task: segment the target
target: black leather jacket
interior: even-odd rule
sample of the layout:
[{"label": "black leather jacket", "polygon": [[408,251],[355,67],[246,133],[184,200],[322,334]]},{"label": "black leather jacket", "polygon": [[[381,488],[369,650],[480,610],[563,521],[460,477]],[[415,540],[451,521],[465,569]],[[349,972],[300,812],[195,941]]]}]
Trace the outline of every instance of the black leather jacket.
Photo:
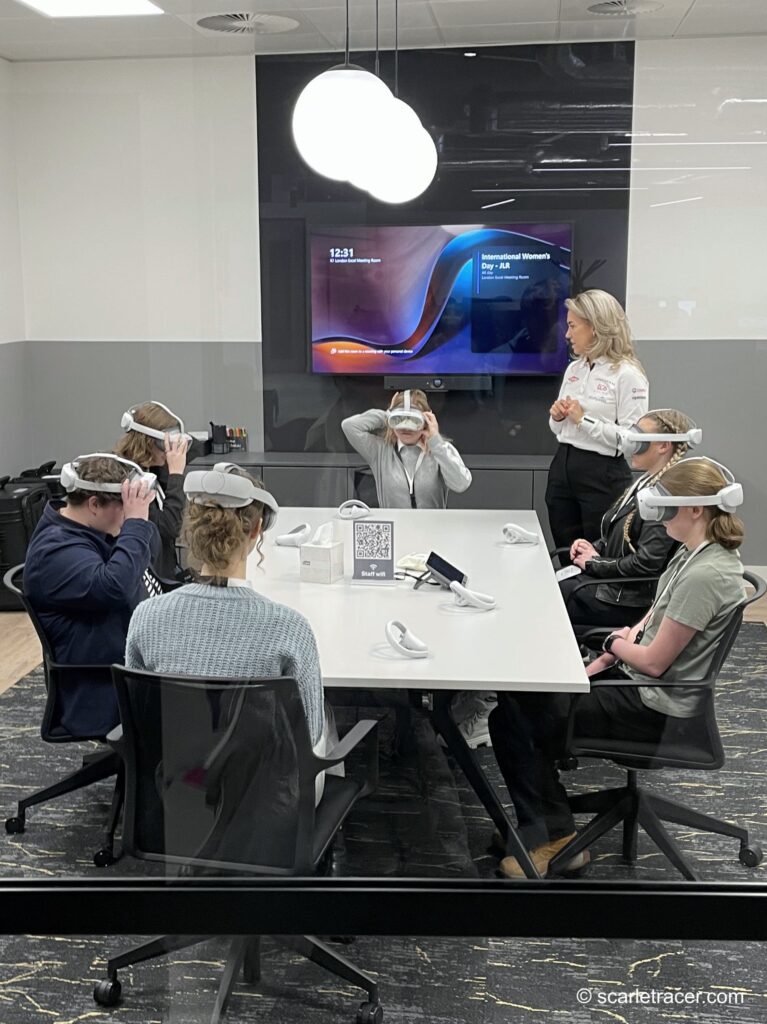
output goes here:
[{"label": "black leather jacket", "polygon": [[[621,499],[617,500],[604,515],[601,525],[601,538],[593,544],[600,557],[586,561],[584,571],[592,577],[657,576],[663,572],[679,545],[668,536],[663,523],[652,523],[641,520],[634,494],[623,507],[619,509]],[[595,587],[597,599],[610,604],[648,609],[654,599],[657,582],[650,580],[647,584],[611,582]],[[634,511],[629,533],[632,550],[624,539],[625,518]]]}]

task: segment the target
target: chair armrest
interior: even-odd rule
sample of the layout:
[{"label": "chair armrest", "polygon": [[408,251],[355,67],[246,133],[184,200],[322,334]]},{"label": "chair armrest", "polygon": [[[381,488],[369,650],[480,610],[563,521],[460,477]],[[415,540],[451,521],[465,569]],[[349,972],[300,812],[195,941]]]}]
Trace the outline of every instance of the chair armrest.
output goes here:
[{"label": "chair armrest", "polygon": [[353,727],[324,758],[314,758],[321,771],[343,762],[355,747],[378,726],[378,720],[363,720],[356,723]]},{"label": "chair armrest", "polygon": [[98,664],[65,664],[52,661],[48,661],[48,668],[58,671],[89,670],[106,670],[111,672],[111,663],[107,664],[100,663]]},{"label": "chair armrest", "polygon": [[704,689],[713,687],[715,681],[714,677],[700,680],[676,680],[672,681],[660,679],[645,680],[623,679],[609,679],[591,680],[590,684],[592,689],[603,687],[612,687],[616,688],[625,687],[653,687],[676,688],[682,687],[689,688],[693,687]]},{"label": "chair armrest", "polygon": [[569,546],[555,548],[549,551],[548,554],[552,562],[556,559],[554,558],[559,559],[562,554],[567,553],[569,554],[570,548]]},{"label": "chair armrest", "polygon": [[573,595],[582,589],[604,585],[624,584],[657,582],[661,576],[628,576],[594,577],[582,573],[582,579],[578,578],[578,585],[569,590],[565,602],[566,609],[568,607]]}]

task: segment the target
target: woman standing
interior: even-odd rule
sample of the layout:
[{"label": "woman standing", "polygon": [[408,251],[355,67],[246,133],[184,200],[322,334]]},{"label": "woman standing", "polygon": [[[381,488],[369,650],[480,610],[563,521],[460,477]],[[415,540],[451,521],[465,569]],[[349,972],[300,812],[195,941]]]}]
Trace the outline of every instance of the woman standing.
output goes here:
[{"label": "woman standing", "polygon": [[575,358],[566,369],[558,397],[551,408],[549,424],[559,443],[549,471],[546,500],[552,534],[557,547],[570,547],[577,538],[599,536],[601,518],[613,502],[631,484],[631,472],[622,454],[617,427],[627,428],[638,422],[647,413],[649,385],[643,369],[636,356],[626,315],[615,298],[604,291],[591,289],[568,301],[567,336]]},{"label": "woman standing", "polygon": [[155,502],[150,508],[150,519],[158,528],[162,544],[162,554],[153,567],[157,575],[172,581],[179,570],[175,546],[181,530],[183,513],[186,505],[183,487],[184,475],[190,438],[184,431],[184,422],[162,403],[151,401],[127,410],[123,415],[121,423],[126,432],[115,447],[115,453],[138,464],[143,470],[154,472],[164,493],[162,508]]},{"label": "woman standing", "polygon": [[446,508],[449,491],[463,492],[470,486],[472,477],[455,447],[439,433],[439,426],[424,392],[419,389],[394,395],[387,410],[375,409],[344,419],[341,425],[347,440],[368,462],[373,473],[380,506],[387,508]]}]

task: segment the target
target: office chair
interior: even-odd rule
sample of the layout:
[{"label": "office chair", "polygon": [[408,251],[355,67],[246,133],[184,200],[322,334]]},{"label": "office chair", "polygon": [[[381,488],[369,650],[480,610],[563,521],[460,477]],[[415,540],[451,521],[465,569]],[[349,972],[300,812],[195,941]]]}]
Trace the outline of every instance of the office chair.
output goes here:
[{"label": "office chair", "polygon": [[[550,871],[567,862],[617,825],[623,822],[623,858],[630,863],[636,862],[638,830],[640,825],[681,874],[689,880],[697,880],[697,875],[663,825],[663,821],[684,825],[694,829],[729,836],[740,840],[739,859],[745,867],[756,867],[762,860],[762,848],[750,843],[747,830],[667,799],[638,785],[638,770],[658,770],[666,767],[709,771],[721,768],[725,758],[716,719],[714,695],[717,678],[739,632],[745,607],[765,596],[767,583],[759,577],[745,570],[744,579],[756,592],[734,609],[719,643],[707,677],[700,681],[668,682],[658,678],[644,684],[631,680],[591,680],[591,687],[678,686],[699,688],[704,697],[703,709],[694,727],[691,719],[678,720],[686,725],[678,727],[670,720],[669,734],[656,744],[643,740],[631,740],[574,735],[574,711],[577,705],[577,696],[571,709],[565,748],[570,758],[586,757],[610,760],[627,770],[627,784],[620,788],[572,796],[569,801],[573,813],[596,813],[596,817],[551,861]],[[570,760],[566,767],[576,767],[577,761]]]},{"label": "office chair", "polygon": [[[378,753],[376,721],[359,721],[324,759],[313,754],[306,716],[296,682],[289,678],[238,680],[165,675],[112,666],[123,728],[126,791],[123,849],[137,858],[166,864],[169,874],[192,876],[230,875],[291,876],[316,874],[327,866],[335,837],[354,804],[377,787]],[[375,981],[313,936],[277,940],[369,994],[357,1015],[358,1024],[380,1024],[383,1014]],[[204,935],[162,936],[108,960],[107,979],[95,985],[94,1000],[102,1006],[114,1006],[121,996],[120,969],[193,945],[209,937]],[[247,983],[260,978],[260,936],[233,938],[210,1022],[218,1024],[229,1001],[241,967]],[[316,804],[315,779],[326,769],[339,765],[364,740],[365,770],[362,780],[325,775],[322,799]]]},{"label": "office chair", "polygon": [[107,745],[107,736],[72,736],[61,723],[61,694],[74,679],[80,681],[92,675],[94,684],[104,686],[108,666],[87,664],[83,665],[61,664],[54,660],[52,651],[38,617],[23,593],[23,564],[10,568],[3,577],[3,584],[19,598],[30,619],[41,644],[46,692],[46,701],[41,727],[41,736],[46,743],[59,744],[96,740],[101,748],[83,756],[81,767],[57,782],[20,800],[16,815],[7,819],[5,823],[6,832],[11,835],[24,833],[26,824],[26,813],[29,808],[116,775],[115,788],[104,834],[104,846],[93,855],[95,866],[103,867],[114,863],[114,836],[122,806],[122,775],[120,754]]},{"label": "office chair", "polygon": [[[627,576],[593,577],[583,573],[579,580],[580,586],[574,590],[569,591],[565,598],[565,607],[568,608],[575,592],[583,588],[591,588],[606,585],[643,583],[648,584],[657,584],[661,574],[645,576]],[[549,553],[552,563],[557,559],[561,562],[560,556],[567,552],[571,549],[567,546],[552,549]],[[583,639],[585,633],[593,627],[573,624],[573,631],[579,640]],[[650,606],[651,601],[644,607],[636,606],[636,617],[638,621]],[[608,632],[613,628],[623,628],[623,624],[618,623],[613,627],[600,627],[600,629],[606,628]]]}]

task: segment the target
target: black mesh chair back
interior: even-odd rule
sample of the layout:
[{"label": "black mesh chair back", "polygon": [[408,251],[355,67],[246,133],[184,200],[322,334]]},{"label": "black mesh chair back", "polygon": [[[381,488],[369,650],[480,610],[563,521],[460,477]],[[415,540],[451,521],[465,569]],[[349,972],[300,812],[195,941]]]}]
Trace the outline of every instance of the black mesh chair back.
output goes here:
[{"label": "black mesh chair back", "polygon": [[351,805],[363,794],[362,784],[326,775],[323,801],[315,813],[315,778],[326,764],[313,753],[305,711],[294,679],[243,680],[168,676],[113,666],[123,729],[126,776],[126,803],[123,840],[126,851],[135,856],[193,870],[194,874],[220,872],[286,874],[313,871]]}]

